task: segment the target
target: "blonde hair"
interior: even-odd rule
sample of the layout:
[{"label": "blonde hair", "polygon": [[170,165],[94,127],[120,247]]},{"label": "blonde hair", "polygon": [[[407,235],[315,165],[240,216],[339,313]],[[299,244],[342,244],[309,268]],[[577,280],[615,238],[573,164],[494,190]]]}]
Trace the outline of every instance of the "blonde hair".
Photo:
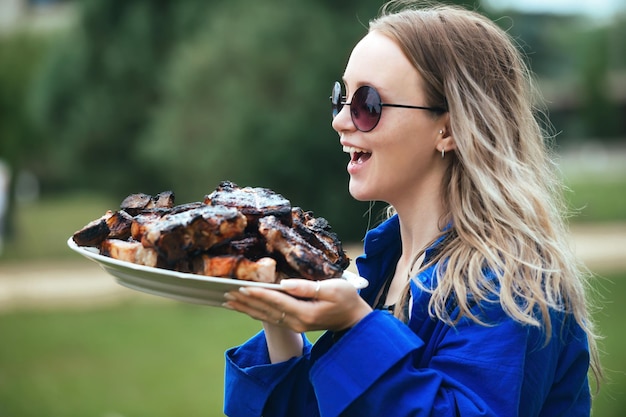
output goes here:
[{"label": "blonde hair", "polygon": [[[566,222],[567,207],[562,196],[562,185],[545,140],[549,139],[540,126],[531,74],[515,44],[507,33],[490,20],[476,12],[458,7],[430,4],[425,7],[409,1],[391,1],[384,6],[379,17],[370,22],[370,29],[394,39],[425,81],[423,86],[428,106],[444,106],[449,109],[450,128],[457,148],[448,157],[453,158],[442,184],[444,201],[452,228],[437,259],[445,259],[445,268],[438,269],[436,286],[433,290],[428,311],[439,319],[453,324],[464,316],[481,324],[481,319],[472,313],[469,297],[478,302],[493,302],[494,295],[506,313],[520,323],[545,328],[546,344],[553,332],[549,309],[571,314],[587,334],[591,352],[591,367],[598,383],[601,376],[595,335],[586,298],[588,273],[577,260],[569,243]],[[449,303],[452,299],[460,311],[460,317],[453,321],[449,314]],[[491,281],[485,279],[485,269],[494,272],[498,279]],[[402,316],[402,309],[398,307],[396,315]]]}]

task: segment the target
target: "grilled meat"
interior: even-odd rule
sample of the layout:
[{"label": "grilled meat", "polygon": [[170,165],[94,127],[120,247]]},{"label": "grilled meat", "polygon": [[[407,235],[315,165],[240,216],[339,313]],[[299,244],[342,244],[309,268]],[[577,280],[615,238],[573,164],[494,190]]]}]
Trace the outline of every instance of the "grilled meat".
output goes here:
[{"label": "grilled meat", "polygon": [[237,238],[220,243],[212,247],[208,252],[210,255],[240,255],[252,260],[256,260],[268,255],[265,246],[265,241],[257,234],[247,234],[240,238]]},{"label": "grilled meat", "polygon": [[194,203],[190,203],[169,208],[160,208],[144,209],[134,216],[131,226],[131,238],[137,241],[141,241],[143,237],[155,224],[159,223],[164,216],[169,215],[171,216],[180,213],[197,208],[204,207],[205,205],[199,202]]},{"label": "grilled meat", "polygon": [[293,227],[299,235],[303,237],[309,244],[323,252],[326,257],[334,266],[343,271],[348,267],[350,262],[337,235],[331,231],[331,227],[326,219],[319,217],[314,217],[312,212],[303,210],[297,206],[292,209],[292,219]]},{"label": "grilled meat", "polygon": [[167,214],[149,225],[140,242],[146,247],[154,247],[167,263],[173,263],[179,261],[188,255],[208,250],[217,243],[239,236],[243,233],[247,223],[245,216],[235,209],[221,206],[203,206],[172,214]]},{"label": "grilled meat", "polygon": [[138,214],[134,216],[131,226],[131,237],[133,240],[141,242],[142,238],[148,231],[152,227],[157,224],[163,216],[168,213],[156,211],[147,211]]},{"label": "grilled meat", "polygon": [[291,203],[281,195],[271,190],[264,188],[255,188],[249,187],[241,188],[235,184],[229,181],[222,181],[216,189],[204,198],[204,203],[215,206],[218,205],[235,208],[245,215],[248,221],[250,231],[255,229],[259,218],[270,215],[273,215],[289,226],[291,223]]},{"label": "grilled meat", "polygon": [[78,245],[83,246],[99,247],[102,242],[108,238],[126,239],[130,237],[131,227],[133,219],[129,214],[123,211],[113,212],[109,210],[101,217],[87,224],[86,226],[74,233],[73,238]]},{"label": "grilled meat", "polygon": [[298,272],[301,275],[296,275],[312,280],[320,280],[335,277],[340,277],[343,270],[336,266],[327,257],[322,251],[314,247],[310,244],[298,233],[292,228],[286,226],[273,216],[267,216],[259,219],[259,232],[265,237],[268,251],[281,254],[292,269]]},{"label": "grilled meat", "polygon": [[135,215],[143,211],[154,209],[168,209],[174,207],[175,196],[172,191],[166,191],[153,196],[143,193],[131,194],[125,198],[120,205],[121,209],[132,215]]},{"label": "grilled meat", "polygon": [[212,276],[267,282],[276,282],[283,278],[296,277],[318,280],[340,276],[349,264],[349,260],[327,221],[297,207],[292,208],[290,202],[279,194],[264,188],[239,187],[230,181],[224,181],[202,201],[174,206],[174,194],[169,191],[153,196],[145,194],[133,194],[124,199],[118,212],[107,211],[102,217],[91,222],[73,235],[74,241],[80,246],[98,246],[101,254],[125,261],[143,265]]},{"label": "grilled meat", "polygon": [[252,281],[274,283],[276,280],[276,261],[269,257],[264,257],[254,261],[238,255],[217,256],[203,255],[195,260],[193,272],[204,275],[219,277],[232,277],[243,280]]},{"label": "grilled meat", "polygon": [[103,255],[120,260],[146,266],[154,267],[158,266],[158,256],[156,250],[149,248],[145,248],[140,242],[115,239],[107,239],[101,243],[100,253]]},{"label": "grilled meat", "polygon": [[132,216],[123,210],[119,210],[111,215],[106,222],[110,232],[109,233],[108,238],[118,239],[125,240],[129,238],[131,234],[131,229],[133,220]]},{"label": "grilled meat", "polygon": [[73,234],[73,239],[76,244],[80,246],[84,246],[97,247],[108,237],[110,230],[107,224],[107,219],[112,216],[112,211],[107,211],[103,216],[90,222],[82,228]]}]

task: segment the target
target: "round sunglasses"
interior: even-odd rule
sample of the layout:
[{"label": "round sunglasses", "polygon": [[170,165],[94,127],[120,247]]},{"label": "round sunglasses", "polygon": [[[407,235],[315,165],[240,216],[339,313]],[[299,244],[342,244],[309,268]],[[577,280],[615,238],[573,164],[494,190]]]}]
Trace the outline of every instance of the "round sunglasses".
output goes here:
[{"label": "round sunglasses", "polygon": [[448,110],[440,107],[430,107],[383,103],[377,90],[373,87],[364,85],[358,88],[354,93],[350,103],[346,102],[346,96],[342,95],[342,88],[341,83],[335,82],[330,96],[333,120],[346,104],[350,107],[350,113],[353,124],[359,131],[368,132],[374,129],[380,121],[383,107],[393,107],[415,109],[425,110],[442,113],[444,113]]}]

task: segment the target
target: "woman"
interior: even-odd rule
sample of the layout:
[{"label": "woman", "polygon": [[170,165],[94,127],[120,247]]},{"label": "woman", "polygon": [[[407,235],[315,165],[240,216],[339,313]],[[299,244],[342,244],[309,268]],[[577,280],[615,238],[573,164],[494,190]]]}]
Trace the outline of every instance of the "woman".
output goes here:
[{"label": "woman", "polygon": [[[359,273],[371,283],[359,293],[341,278],[317,282],[295,279],[282,281],[283,292],[251,287],[228,293],[225,305],[262,321],[264,330],[243,345],[227,351],[225,409],[228,416],[586,416],[590,414],[589,366],[599,373],[594,335],[585,300],[584,278],[567,243],[558,183],[533,111],[529,74],[511,39],[491,21],[474,12],[449,6],[395,9],[388,3],[380,17],[370,23],[369,33],[354,47],[344,72],[345,98],[338,83],[333,90],[333,127],[339,134],[344,151],[349,153],[350,195],[359,200],[380,200],[391,204],[391,217],[366,235],[363,255],[356,260]],[[312,347],[302,332],[328,329]]]}]

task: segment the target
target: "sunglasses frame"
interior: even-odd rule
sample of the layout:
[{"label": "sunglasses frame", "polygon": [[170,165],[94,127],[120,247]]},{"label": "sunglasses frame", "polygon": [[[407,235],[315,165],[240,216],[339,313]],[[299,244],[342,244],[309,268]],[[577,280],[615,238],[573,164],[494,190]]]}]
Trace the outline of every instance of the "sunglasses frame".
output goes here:
[{"label": "sunglasses frame", "polygon": [[[331,102],[332,116],[333,120],[342,109],[346,105],[350,106],[350,111],[351,119],[356,129],[362,132],[368,132],[373,130],[378,124],[382,116],[383,107],[391,107],[413,109],[424,110],[442,113],[449,111],[447,109],[440,107],[436,107],[418,106],[399,104],[383,103],[379,93],[374,87],[368,85],[364,85],[360,87],[354,92],[352,102],[345,101],[347,97],[342,95],[341,96],[342,90],[341,83],[337,81],[334,84],[330,98]],[[364,91],[361,89],[368,89],[375,94],[379,101],[372,106],[378,106],[381,110],[377,113],[377,117],[372,127],[368,129],[362,129],[360,126],[358,111],[364,108],[365,101],[358,110],[354,110],[353,110],[351,106],[354,102],[354,98],[359,91]]]}]

